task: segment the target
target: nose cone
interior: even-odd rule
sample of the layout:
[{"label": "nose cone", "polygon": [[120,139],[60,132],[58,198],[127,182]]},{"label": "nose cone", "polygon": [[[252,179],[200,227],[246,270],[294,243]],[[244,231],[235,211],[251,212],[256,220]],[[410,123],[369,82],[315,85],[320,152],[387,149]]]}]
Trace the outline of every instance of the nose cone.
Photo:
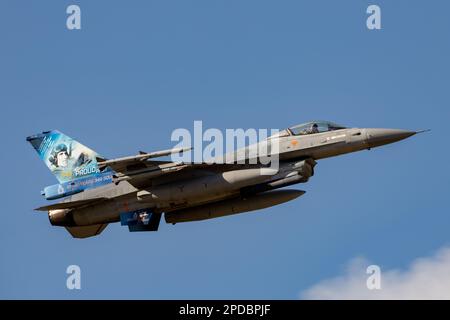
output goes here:
[{"label": "nose cone", "polygon": [[380,146],[393,143],[407,138],[417,133],[415,131],[411,131],[396,129],[380,129],[366,129],[367,140],[368,144],[371,148]]}]

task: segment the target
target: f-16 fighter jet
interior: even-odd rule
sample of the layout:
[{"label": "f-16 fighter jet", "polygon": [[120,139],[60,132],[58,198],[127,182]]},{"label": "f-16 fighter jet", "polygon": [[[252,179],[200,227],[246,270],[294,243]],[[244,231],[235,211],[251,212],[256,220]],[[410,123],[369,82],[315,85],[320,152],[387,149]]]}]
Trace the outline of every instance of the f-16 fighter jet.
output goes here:
[{"label": "f-16 fighter jet", "polygon": [[[87,147],[56,130],[43,132],[26,138],[58,180],[58,184],[46,187],[41,193],[47,200],[64,199],[60,202],[35,209],[47,212],[51,225],[65,227],[74,238],[86,238],[100,234],[109,223],[119,222],[131,231],[157,231],[163,213],[166,222],[171,224],[217,218],[270,207],[301,197],[306,191],[283,188],[300,183],[306,183],[314,174],[317,160],[381,146],[405,139],[419,132],[391,129],[349,128],[328,121],[314,121],[285,129],[259,143],[271,149],[270,155],[277,158],[277,168],[260,161],[237,161],[237,156],[231,161],[194,162],[174,161],[156,161],[155,158],[186,152],[190,149],[179,148],[149,153],[141,152],[137,155],[114,159],[106,159]],[[234,153],[243,155],[244,160],[252,160],[247,146],[243,152],[238,150]]]}]

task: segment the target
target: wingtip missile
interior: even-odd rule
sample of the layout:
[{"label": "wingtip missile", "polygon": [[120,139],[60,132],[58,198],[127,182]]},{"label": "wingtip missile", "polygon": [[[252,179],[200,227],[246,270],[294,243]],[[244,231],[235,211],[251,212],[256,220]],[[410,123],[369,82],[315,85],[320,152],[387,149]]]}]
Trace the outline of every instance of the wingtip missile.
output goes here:
[{"label": "wingtip missile", "polygon": [[[194,149],[191,147],[186,147],[182,148],[176,148],[148,153],[140,150],[138,155],[130,156],[119,158],[107,160],[105,159],[97,158],[99,168],[104,168],[113,165],[122,164],[126,164],[135,162],[140,161],[145,161],[150,159],[155,158],[172,155],[173,154],[181,153]],[[105,161],[98,161],[103,160]]]}]

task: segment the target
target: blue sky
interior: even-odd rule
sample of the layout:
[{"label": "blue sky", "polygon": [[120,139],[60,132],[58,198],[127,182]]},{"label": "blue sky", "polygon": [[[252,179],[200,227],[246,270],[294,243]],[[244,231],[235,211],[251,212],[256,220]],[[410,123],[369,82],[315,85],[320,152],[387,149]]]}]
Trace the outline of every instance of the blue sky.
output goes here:
[{"label": "blue sky", "polygon": [[[1,190],[3,227],[0,236],[0,298],[217,299],[295,299],[313,285],[342,272],[349,260],[360,255],[384,269],[405,269],[418,257],[429,256],[449,243],[448,195],[450,176],[448,168],[450,43],[450,4],[446,1],[172,1],[14,1],[0,3],[0,100],[4,150],[0,157],[4,175]],[[176,128],[193,128],[193,120],[202,120],[206,128],[282,128],[313,119],[326,119],[350,126],[413,129],[429,129],[433,131],[387,147],[320,161],[309,184],[297,186],[308,193],[294,201],[255,213],[202,222],[172,226],[162,223],[158,233],[132,233],[117,224],[109,226],[101,236],[81,241],[72,239],[64,228],[51,227],[45,214],[31,210],[46,203],[39,190],[57,182],[25,140],[26,135],[57,128],[107,157],[129,156],[139,151],[171,148],[170,134]],[[65,9],[70,4],[79,4],[82,12],[82,30],[67,31]],[[366,27],[367,5],[378,4],[382,11],[382,31],[369,31]],[[75,263],[82,269],[82,290],[66,290],[66,268]]]}]

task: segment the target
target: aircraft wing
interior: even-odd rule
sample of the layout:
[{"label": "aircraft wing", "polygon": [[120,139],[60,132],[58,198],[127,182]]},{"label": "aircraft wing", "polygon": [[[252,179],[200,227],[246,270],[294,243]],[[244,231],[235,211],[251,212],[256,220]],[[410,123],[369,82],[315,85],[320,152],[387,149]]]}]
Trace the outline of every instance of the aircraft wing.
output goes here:
[{"label": "aircraft wing", "polygon": [[260,164],[219,163],[209,163],[203,162],[199,163],[189,162],[179,162],[163,161],[149,160],[155,157],[165,156],[171,154],[183,152],[191,148],[181,149],[182,148],[149,153],[142,152],[138,155],[109,160],[97,158],[97,159],[100,170],[111,168],[115,173],[114,178],[114,182],[127,181],[132,185],[139,184],[139,180],[147,180],[157,178],[163,175],[189,169],[203,169],[213,171],[228,170],[261,167]]},{"label": "aircraft wing", "polygon": [[94,199],[83,200],[62,202],[46,206],[41,207],[34,209],[37,211],[45,211],[63,209],[71,209],[95,203],[96,202],[107,200],[107,198],[92,198]]}]

